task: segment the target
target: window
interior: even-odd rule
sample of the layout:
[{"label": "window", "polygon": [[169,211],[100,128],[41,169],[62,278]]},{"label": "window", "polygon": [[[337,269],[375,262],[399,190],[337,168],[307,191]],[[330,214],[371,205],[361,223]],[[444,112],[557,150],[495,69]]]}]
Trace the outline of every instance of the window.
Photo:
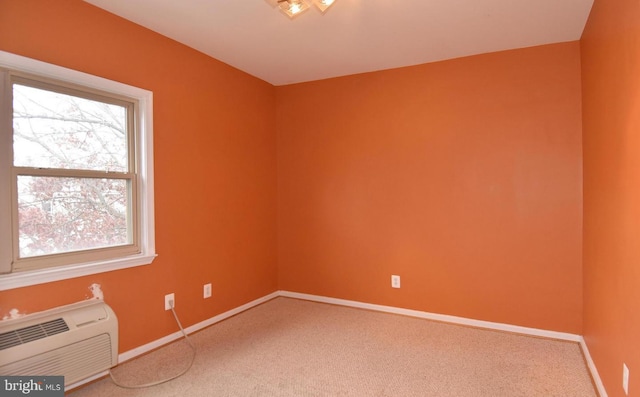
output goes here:
[{"label": "window", "polygon": [[0,92],[2,100],[0,134],[0,270],[0,290],[150,263],[154,259],[151,105],[153,95],[148,91],[6,53],[0,52]]}]

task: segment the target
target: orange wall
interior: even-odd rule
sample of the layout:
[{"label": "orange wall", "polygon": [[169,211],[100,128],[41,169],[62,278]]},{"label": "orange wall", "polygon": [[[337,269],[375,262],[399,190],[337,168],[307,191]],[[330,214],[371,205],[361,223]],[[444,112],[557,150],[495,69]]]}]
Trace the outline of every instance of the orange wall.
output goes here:
[{"label": "orange wall", "polygon": [[[151,265],[0,293],[0,318],[13,308],[31,312],[81,300],[91,296],[87,286],[95,282],[101,284],[107,301],[115,309],[120,321],[120,352],[125,351],[177,331],[171,312],[164,312],[164,294],[176,292],[176,309],[185,326],[199,322],[276,290],[276,180],[274,87],[180,44],[78,0],[0,0],[0,49],[119,81],[153,91],[154,103],[156,241],[158,257]],[[202,288],[207,281],[213,283],[213,299],[202,300]]]},{"label": "orange wall", "polygon": [[[0,316],[14,307],[28,313],[88,298],[88,285],[99,282],[121,321],[121,353],[176,331],[172,317],[163,310],[163,295],[175,291],[178,311],[187,326],[272,292],[277,288],[553,330],[582,334],[582,201],[580,48],[577,42],[509,51],[411,67],[276,88],[164,37],[77,0],[0,0],[0,49],[131,84],[154,91],[157,259],[152,265],[0,293]],[[213,282],[214,299],[202,300],[202,283]],[[402,275],[402,289],[390,289],[389,275]]]},{"label": "orange wall", "polygon": [[[582,330],[582,204],[580,43],[573,42],[483,55],[411,67],[300,84],[276,87],[278,138],[278,252],[280,289],[579,334]],[[391,274],[402,276],[402,289],[390,287]]]},{"label": "orange wall", "polygon": [[581,42],[582,58],[584,152],[584,336],[610,397],[622,397],[622,366],[625,361],[630,370],[630,396],[640,396],[640,3],[636,0],[622,0],[612,1],[596,0]]}]

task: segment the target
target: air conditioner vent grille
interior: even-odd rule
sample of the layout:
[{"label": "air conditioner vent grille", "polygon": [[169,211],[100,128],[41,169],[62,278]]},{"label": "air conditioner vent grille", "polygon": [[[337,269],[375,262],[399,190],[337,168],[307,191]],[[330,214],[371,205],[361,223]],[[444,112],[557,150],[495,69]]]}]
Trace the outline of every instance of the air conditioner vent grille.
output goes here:
[{"label": "air conditioner vent grille", "polygon": [[0,334],[0,350],[4,350],[12,347],[30,342],[64,332],[69,331],[69,327],[62,318],[53,320],[31,326],[26,327]]}]

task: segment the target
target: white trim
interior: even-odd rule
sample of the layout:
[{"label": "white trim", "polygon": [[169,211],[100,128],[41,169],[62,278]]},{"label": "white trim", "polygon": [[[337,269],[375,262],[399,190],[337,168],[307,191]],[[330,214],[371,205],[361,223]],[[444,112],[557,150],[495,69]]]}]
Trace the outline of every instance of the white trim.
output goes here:
[{"label": "white trim", "polygon": [[[279,296],[278,292],[274,292],[270,294],[252,301],[248,303],[220,314],[186,328],[185,329],[186,334],[190,334],[203,329],[256,306],[275,298]],[[164,345],[179,339],[183,336],[180,330],[176,332],[134,349],[128,351],[119,355],[119,364],[158,348]]]},{"label": "white trim", "polygon": [[75,383],[65,386],[65,392],[69,391],[73,389],[81,386],[91,382],[95,380],[98,380],[109,375],[109,371],[104,371],[97,374],[91,376]]},{"label": "white trim", "polygon": [[491,322],[460,317],[426,312],[408,309],[366,303],[354,301],[300,293],[285,291],[280,291],[280,296],[325,303],[396,314],[449,323],[488,329],[548,338],[577,342],[581,342],[581,336],[576,334],[566,333],[519,326],[508,324]]},{"label": "white trim", "polygon": [[0,275],[0,291],[57,281],[99,273],[117,270],[149,264],[155,259],[156,255],[142,255],[140,254],[111,260],[87,263],[62,267],[47,268],[38,270],[20,272],[4,275]]},{"label": "white trim", "polygon": [[583,336],[575,334],[558,332],[514,325],[477,320],[454,316],[438,314],[394,307],[328,297],[285,291],[279,291],[279,296],[357,308],[402,315],[455,324],[507,332],[574,342],[578,342],[583,353],[589,370],[600,397],[608,397],[606,390],[600,377],[595,364],[590,354],[586,343]]},{"label": "white trim", "polygon": [[[140,253],[110,260],[87,262],[69,266],[55,267],[39,270],[10,273],[0,275],[0,291],[50,282],[143,265],[150,264],[156,256],[155,247],[153,149],[153,93],[147,90],[55,65],[6,52],[0,50],[0,67],[19,71],[74,84],[136,99],[139,105],[140,140],[136,146],[138,151],[139,177]],[[3,248],[0,252],[0,269],[6,267],[11,255],[7,256],[4,247],[9,239],[3,238]],[[4,225],[0,225],[0,235],[4,237]],[[0,170],[1,181],[5,180],[4,171]],[[0,196],[0,205],[4,206],[3,200]]]},{"label": "white trim", "polygon": [[0,67],[17,70],[36,75],[87,87],[137,98],[151,93],[150,91],[79,71],[52,64],[0,50]]},{"label": "white trim", "polygon": [[[12,220],[12,198],[11,190],[12,180],[10,171],[13,157],[12,148],[13,143],[12,136],[8,131],[12,129],[12,106],[9,91],[5,89],[5,85],[8,84],[8,77],[0,72],[0,219],[5,220],[11,224]],[[11,271],[11,266],[13,250],[12,232],[10,227],[0,227],[0,273],[6,273]]]},{"label": "white trim", "polygon": [[[272,293],[208,319],[201,322],[185,328],[185,333],[190,334],[203,329],[256,306],[275,298],[279,296],[279,292],[277,291]],[[122,363],[154,350],[183,337],[181,330],[146,344],[118,355],[118,362]],[[108,370],[100,373],[73,384],[66,387],[65,391],[71,390],[92,381],[103,377],[108,376]]]},{"label": "white trim", "polygon": [[601,397],[608,397],[606,390],[602,381],[600,377],[596,366],[591,356],[587,345],[584,337],[581,337],[580,346],[583,352],[586,361],[599,395]]}]

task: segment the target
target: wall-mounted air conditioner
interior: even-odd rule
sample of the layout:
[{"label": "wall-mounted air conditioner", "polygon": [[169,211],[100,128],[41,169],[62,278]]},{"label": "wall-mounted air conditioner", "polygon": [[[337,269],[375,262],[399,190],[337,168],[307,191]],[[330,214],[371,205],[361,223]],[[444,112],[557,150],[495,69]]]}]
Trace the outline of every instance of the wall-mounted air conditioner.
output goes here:
[{"label": "wall-mounted air conditioner", "polygon": [[117,365],[118,355],[118,323],[114,311],[101,300],[93,299],[40,312],[13,319],[0,321],[0,376],[65,376],[65,385],[72,384]]}]

